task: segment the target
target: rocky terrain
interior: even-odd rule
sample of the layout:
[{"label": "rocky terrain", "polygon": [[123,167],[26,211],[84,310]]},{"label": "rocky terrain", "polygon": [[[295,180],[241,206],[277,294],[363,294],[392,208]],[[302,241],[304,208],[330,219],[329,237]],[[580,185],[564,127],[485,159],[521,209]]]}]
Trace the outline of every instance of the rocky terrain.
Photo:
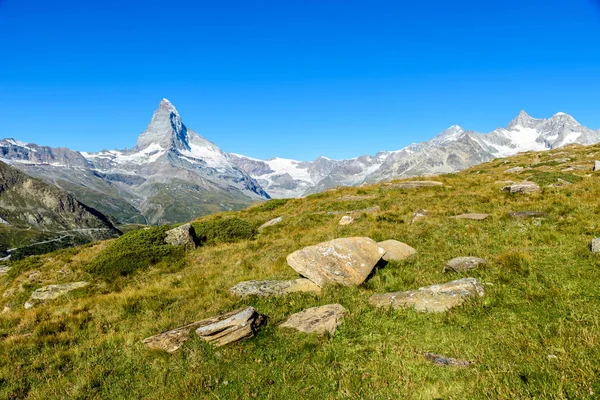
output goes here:
[{"label": "rocky terrain", "polygon": [[600,276],[599,171],[600,146],[569,145],[556,150],[526,153],[481,164],[458,173],[332,190],[298,199],[276,199],[241,210],[206,216],[179,226],[158,226],[132,231],[116,239],[8,263],[0,268],[0,383],[0,398],[129,398],[231,398],[593,398],[600,390],[600,333]]}]

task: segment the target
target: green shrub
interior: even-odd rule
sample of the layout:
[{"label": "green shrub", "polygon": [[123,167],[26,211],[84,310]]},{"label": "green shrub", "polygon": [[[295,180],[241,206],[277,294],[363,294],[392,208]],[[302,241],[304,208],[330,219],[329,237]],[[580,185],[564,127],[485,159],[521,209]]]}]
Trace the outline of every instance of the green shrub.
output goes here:
[{"label": "green shrub", "polygon": [[167,260],[174,262],[180,261],[185,251],[181,248],[166,244],[164,241],[166,231],[170,229],[169,225],[168,226],[152,227],[129,232],[112,242],[95,258],[87,265],[87,271],[106,280],[111,281],[121,276],[126,276],[140,269],[145,269],[162,261]]},{"label": "green shrub", "polygon": [[254,226],[247,221],[239,218],[230,218],[226,219],[218,219],[210,221],[192,223],[198,238],[201,242],[214,243],[222,242],[229,243],[241,240],[249,240],[255,237],[257,230]]},{"label": "green shrub", "polygon": [[564,180],[571,183],[576,183],[582,180],[583,178],[579,176],[573,174],[556,172],[541,172],[530,177],[529,180],[534,182],[541,186],[549,185],[555,183],[560,179]]}]

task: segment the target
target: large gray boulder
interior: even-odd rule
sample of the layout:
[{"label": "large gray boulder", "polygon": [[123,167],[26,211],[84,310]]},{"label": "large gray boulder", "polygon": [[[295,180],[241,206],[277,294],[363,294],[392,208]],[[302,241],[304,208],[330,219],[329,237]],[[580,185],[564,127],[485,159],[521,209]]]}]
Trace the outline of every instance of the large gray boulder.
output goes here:
[{"label": "large gray boulder", "polygon": [[198,245],[198,240],[196,236],[195,231],[191,224],[188,223],[172,229],[166,232],[165,242],[174,246],[182,246],[190,248],[196,248]]},{"label": "large gray boulder", "polygon": [[364,282],[379,261],[385,253],[373,239],[365,237],[353,237],[336,239],[304,248],[294,252],[287,257],[288,264],[297,272],[322,287],[327,284],[358,285]]},{"label": "large gray boulder", "polygon": [[402,242],[395,240],[387,240],[376,243],[385,251],[385,253],[382,258],[386,261],[400,261],[405,260],[415,255],[417,252],[414,248]]},{"label": "large gray boulder", "polygon": [[162,350],[172,354],[179,349],[189,338],[191,330],[195,330],[198,335],[207,342],[220,346],[248,337],[253,336],[257,331],[266,321],[266,317],[260,314],[252,307],[248,307],[235,310],[215,317],[202,320],[183,326],[143,339],[142,342],[152,349]]},{"label": "large gray boulder", "polygon": [[343,318],[346,313],[346,309],[341,304],[331,304],[323,306],[310,308],[294,314],[289,317],[287,321],[281,324],[279,328],[288,328],[295,329],[301,332],[308,333],[316,333],[321,335],[327,333],[334,334],[338,326],[343,322]]},{"label": "large gray boulder", "polygon": [[31,308],[38,304],[43,303],[49,300],[55,299],[69,292],[89,285],[88,282],[83,281],[81,282],[76,282],[61,284],[55,284],[46,286],[38,289],[34,291],[31,295],[30,299],[25,303],[24,307],[27,309]]},{"label": "large gray boulder", "polygon": [[475,269],[479,266],[486,264],[486,260],[481,258],[475,257],[465,256],[467,257],[459,257],[452,259],[448,261],[444,268],[444,272],[450,271],[459,272],[463,272]]},{"label": "large gray boulder", "polygon": [[480,297],[484,297],[484,287],[474,278],[465,278],[452,281],[446,283],[422,287],[417,290],[373,295],[369,300],[370,304],[377,307],[412,308],[420,312],[444,312],[463,303],[469,298]]},{"label": "large gray boulder", "polygon": [[268,296],[280,296],[298,292],[306,292],[319,293],[321,292],[321,288],[311,281],[304,278],[292,280],[254,280],[241,282],[230,288],[230,292],[235,295],[240,297],[253,296],[267,297]]},{"label": "large gray boulder", "polygon": [[522,181],[524,182],[515,183],[511,185],[503,187],[503,191],[508,191],[511,193],[519,193],[524,194],[538,192],[541,190],[538,184],[534,182],[528,181]]}]

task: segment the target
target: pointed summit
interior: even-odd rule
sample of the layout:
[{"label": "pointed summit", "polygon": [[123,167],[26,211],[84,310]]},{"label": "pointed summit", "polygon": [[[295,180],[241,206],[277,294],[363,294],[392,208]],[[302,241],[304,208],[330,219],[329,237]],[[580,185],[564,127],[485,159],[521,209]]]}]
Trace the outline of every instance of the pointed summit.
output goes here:
[{"label": "pointed summit", "polygon": [[160,101],[158,109],[154,113],[151,121],[144,132],[139,135],[136,146],[138,150],[144,149],[152,145],[167,150],[171,148],[175,148],[181,150],[189,150],[188,136],[186,127],[182,122],[181,118],[177,110],[169,100],[164,98]]},{"label": "pointed summit", "polygon": [[508,125],[506,129],[511,130],[517,127],[528,128],[532,128],[539,123],[543,121],[543,120],[532,118],[525,110],[521,110],[517,116]]},{"label": "pointed summit", "polygon": [[432,142],[438,145],[451,141],[458,139],[465,131],[458,125],[453,125],[440,133],[432,139]]}]

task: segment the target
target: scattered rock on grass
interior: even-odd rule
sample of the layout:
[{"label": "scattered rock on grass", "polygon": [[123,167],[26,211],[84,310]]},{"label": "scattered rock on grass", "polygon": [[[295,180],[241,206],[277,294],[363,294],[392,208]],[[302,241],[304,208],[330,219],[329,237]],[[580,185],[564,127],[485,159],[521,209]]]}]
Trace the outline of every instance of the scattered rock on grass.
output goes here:
[{"label": "scattered rock on grass", "polygon": [[508,215],[512,218],[516,219],[535,218],[544,218],[548,216],[548,214],[544,212],[534,211],[520,211],[518,212],[509,212]]},{"label": "scattered rock on grass", "polygon": [[437,354],[427,352],[429,353],[424,353],[425,358],[430,361],[434,364],[440,366],[445,366],[460,367],[467,368],[474,363],[471,361],[447,357]]},{"label": "scattered rock on grass", "polygon": [[211,318],[199,321],[183,326],[143,339],[143,343],[152,349],[162,350],[171,353],[176,351],[189,339],[190,331],[195,330],[198,335],[208,342],[216,344],[218,346],[233,342],[243,338],[253,336],[260,327],[266,321],[266,317],[260,314],[252,307],[243,308]]},{"label": "scattered rock on grass", "polygon": [[372,239],[365,237],[352,237],[336,239],[304,248],[294,252],[287,257],[288,264],[297,272],[322,287],[327,284],[361,285],[385,253]]},{"label": "scattered rock on grass", "polygon": [[346,313],[346,309],[341,304],[331,304],[325,306],[309,308],[290,316],[287,321],[281,324],[279,328],[291,328],[306,333],[316,333],[321,335],[327,333],[334,334],[338,326],[343,322],[343,318]]},{"label": "scattered rock on grass", "polygon": [[513,173],[519,173],[523,171],[525,169],[522,167],[518,166],[516,167],[510,168],[504,171],[504,173],[510,174]]},{"label": "scattered rock on grass", "polygon": [[516,183],[505,187],[502,189],[511,193],[520,193],[524,194],[529,193],[538,192],[541,190],[538,184],[534,182],[528,181],[522,181],[524,182]]},{"label": "scattered rock on grass", "polygon": [[595,253],[600,253],[600,238],[593,238],[591,244],[591,251]]},{"label": "scattered rock on grass", "polygon": [[300,278],[301,279],[289,280],[252,280],[238,283],[230,289],[230,292],[235,295],[240,297],[253,296],[259,296],[263,297],[270,296],[280,296],[298,292],[307,292],[320,293],[321,288],[308,279]]},{"label": "scattered rock on grass", "polygon": [[428,215],[428,211],[423,209],[419,209],[421,210],[417,210],[413,215],[411,221],[411,225],[418,221],[427,217]]},{"label": "scattered rock on grass", "polygon": [[402,242],[395,240],[385,240],[387,241],[378,242],[377,245],[382,248],[385,252],[382,258],[386,261],[399,261],[407,259],[411,257],[418,252],[412,247]]},{"label": "scattered rock on grass", "polygon": [[266,222],[259,227],[258,230],[261,230],[268,227],[273,226],[283,221],[283,217],[279,216],[281,217],[278,217]]},{"label": "scattered rock on grass", "polygon": [[422,312],[444,312],[463,303],[470,298],[484,296],[484,289],[480,282],[474,278],[465,278],[452,281],[446,283],[422,287],[417,290],[382,294],[377,294],[370,297],[369,301],[372,306],[380,307],[407,308],[413,308],[417,311]]},{"label": "scattered rock on grass", "polygon": [[0,275],[7,274],[11,269],[12,268],[4,265],[0,265]]},{"label": "scattered rock on grass", "polygon": [[592,170],[595,171],[599,171],[600,169],[600,161],[596,160],[595,162],[594,160],[594,165]]},{"label": "scattered rock on grass", "polygon": [[442,187],[445,185],[441,182],[435,181],[406,181],[408,182],[403,182],[392,184],[387,187],[397,189],[411,189],[429,187]]},{"label": "scattered rock on grass", "polygon": [[166,232],[165,242],[174,246],[183,246],[191,248],[196,248],[198,244],[198,241],[196,237],[195,231],[191,224],[188,223],[172,229]]},{"label": "scattered rock on grass", "polygon": [[88,282],[83,281],[81,282],[76,282],[61,284],[55,284],[46,286],[38,289],[34,291],[31,295],[30,299],[26,302],[24,308],[29,309],[38,304],[50,300],[55,299],[69,292],[89,285]]},{"label": "scattered rock on grass", "polygon": [[353,223],[354,222],[354,218],[351,216],[345,215],[347,216],[344,216],[340,219],[339,224],[341,226],[349,225]]},{"label": "scattered rock on grass", "polygon": [[474,269],[481,265],[485,265],[487,260],[480,258],[467,256],[465,257],[458,257],[448,261],[444,268],[444,272],[451,271],[458,272],[462,272]]},{"label": "scattered rock on grass", "polygon": [[374,199],[378,197],[377,195],[346,195],[335,199],[338,201],[360,201]]},{"label": "scattered rock on grass", "polygon": [[478,220],[484,220],[490,216],[488,214],[472,213],[465,213],[467,214],[462,214],[454,216],[451,218],[459,219]]}]

